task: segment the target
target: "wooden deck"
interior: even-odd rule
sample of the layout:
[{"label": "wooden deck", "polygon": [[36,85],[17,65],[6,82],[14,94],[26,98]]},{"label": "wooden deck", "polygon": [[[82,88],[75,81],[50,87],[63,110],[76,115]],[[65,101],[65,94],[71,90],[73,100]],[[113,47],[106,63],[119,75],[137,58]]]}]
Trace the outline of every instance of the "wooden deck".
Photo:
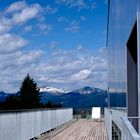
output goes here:
[{"label": "wooden deck", "polygon": [[76,122],[71,125],[63,131],[59,133],[55,136],[54,137],[45,139],[46,140],[108,140],[105,125],[104,127],[104,122],[97,122],[90,120],[80,120]]}]

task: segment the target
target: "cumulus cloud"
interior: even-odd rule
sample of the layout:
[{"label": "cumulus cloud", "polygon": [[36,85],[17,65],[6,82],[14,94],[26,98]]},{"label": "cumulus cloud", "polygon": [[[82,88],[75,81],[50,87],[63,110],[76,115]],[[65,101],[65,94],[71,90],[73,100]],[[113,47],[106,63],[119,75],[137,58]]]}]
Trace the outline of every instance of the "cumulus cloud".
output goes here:
[{"label": "cumulus cloud", "polygon": [[13,34],[5,33],[7,34],[0,35],[0,53],[7,53],[12,52],[20,48],[21,47],[25,46],[27,42],[26,40],[16,35],[11,35]]},{"label": "cumulus cloud", "polygon": [[26,53],[20,52],[19,53],[17,56],[18,57],[17,60],[17,64],[19,65],[23,64],[21,65],[26,64],[32,62],[36,59],[43,55],[45,53],[43,51],[39,50],[35,51],[35,50],[31,51],[30,51]]},{"label": "cumulus cloud", "polygon": [[[28,44],[28,40],[25,39],[17,34],[15,34],[11,31],[13,31],[15,27],[19,26],[32,19],[37,17],[41,11],[42,9],[40,5],[38,4],[29,4],[24,1],[20,1],[12,4],[8,7],[4,11],[0,13],[0,64],[1,62],[0,69],[0,89],[9,92],[17,91],[21,81],[26,74],[32,72],[37,68],[37,64],[40,59],[41,56],[43,56],[44,52],[40,50],[30,50],[22,49],[22,47],[24,47]],[[28,25],[26,25],[24,29],[26,31],[30,31],[32,30],[32,26]]]},{"label": "cumulus cloud", "polygon": [[[37,82],[39,86],[49,85],[61,88],[67,88],[74,89],[82,87],[86,85],[98,87],[105,88],[106,84],[106,59],[103,54],[105,49],[101,49],[98,54],[95,55],[92,50],[88,51],[81,44],[77,46],[75,50],[62,50],[58,47],[54,47],[59,44],[54,40],[50,41],[50,47],[54,49],[48,52],[45,52],[41,50],[30,50],[30,47],[27,47],[28,51],[25,49],[20,49],[27,45],[28,41],[22,37],[17,34],[16,35],[11,32],[15,26],[25,25],[25,23],[32,19],[37,18],[42,10],[42,7],[38,4],[29,4],[24,1],[20,1],[12,4],[5,9],[4,15],[0,14],[0,65],[0,89],[4,91],[11,92],[15,92],[19,90],[19,87],[23,79],[27,73],[30,73],[31,75]],[[77,0],[79,1],[71,0],[57,0],[57,3],[62,4],[62,3],[66,5],[70,8],[75,7],[79,10],[89,8],[91,8],[91,5],[89,5],[83,0]],[[75,33],[79,31],[80,27],[79,22],[74,20],[68,23],[69,19],[65,17],[59,17],[57,20],[60,22],[67,22],[68,26],[65,29],[65,31]],[[40,30],[48,32],[52,30],[52,25],[48,24],[44,24],[42,21],[37,26]],[[55,13],[57,9],[56,9],[49,5],[46,5],[46,13],[51,14]],[[32,31],[32,26],[26,24],[24,28],[25,31]],[[84,21],[86,19],[82,16],[79,18]]]},{"label": "cumulus cloud", "polygon": [[8,32],[12,29],[17,25],[23,24],[24,23],[34,18],[37,18],[42,11],[43,8],[38,4],[28,4],[24,1],[18,1],[20,2],[16,2],[12,4],[8,7],[7,7],[5,11],[0,14],[0,34]]},{"label": "cumulus cloud", "polygon": [[41,12],[41,8],[39,4],[34,4],[32,5],[31,5],[27,7],[26,7],[23,9],[18,13],[16,13],[14,14],[12,19],[14,23],[22,23],[26,22],[26,21],[31,19],[35,17],[36,17],[39,12],[40,10]]},{"label": "cumulus cloud", "polygon": [[[14,68],[15,66],[15,71],[17,67],[21,67],[25,65],[33,62],[37,59],[39,59],[40,56],[44,54],[44,52],[40,50],[35,50],[26,52],[20,51],[19,50],[14,52],[13,52],[9,54],[1,54],[0,56],[0,60],[1,64],[0,69],[2,70],[6,68]],[[24,68],[26,69],[25,66]]]},{"label": "cumulus cloud", "polygon": [[72,75],[71,78],[73,80],[78,81],[87,79],[90,75],[91,73],[91,71],[87,69],[86,69],[79,71],[79,72]]},{"label": "cumulus cloud", "polygon": [[12,4],[7,8],[6,7],[6,11],[4,12],[9,13],[19,11],[26,7],[27,5],[28,4],[24,1],[19,1],[17,2],[16,2]]},{"label": "cumulus cloud", "polygon": [[[22,52],[24,51],[19,51],[13,52],[9,54],[1,54],[0,57],[0,64],[1,62],[0,69],[0,76],[1,82],[0,80],[1,90],[3,90],[9,92],[16,92],[19,88],[21,81],[27,73],[32,73],[34,74],[38,65],[38,63],[37,65],[39,59],[44,53],[43,51],[39,50],[32,50],[34,51]],[[38,73],[40,72],[38,71],[37,71]]]},{"label": "cumulus cloud", "polygon": [[[88,54],[90,53],[85,51],[83,52],[78,51],[80,50],[63,51],[61,50],[52,54],[53,56],[51,61],[46,63],[47,64],[42,64],[38,67],[40,68],[44,66],[45,67],[41,73],[42,73],[42,77],[41,79],[44,79],[44,81],[41,81],[42,85],[49,85],[56,86],[62,88],[62,87],[67,88],[72,88],[72,89],[80,87],[87,85],[95,86],[102,88],[106,88],[106,72],[107,74],[106,67],[107,67],[106,58],[99,53],[99,56],[93,55],[93,52],[92,54]],[[43,76],[43,75],[46,75],[47,79],[45,82],[45,79]]]},{"label": "cumulus cloud", "polygon": [[74,1],[70,3],[69,2],[70,7],[78,7],[78,10],[80,10],[84,8],[87,8],[87,6],[84,0],[76,0],[78,1]]},{"label": "cumulus cloud", "polygon": [[0,34],[8,31],[11,29],[11,20],[2,16],[0,16]]},{"label": "cumulus cloud", "polygon": [[87,3],[83,0],[75,0],[77,1],[73,0],[56,0],[56,3],[59,4],[65,4],[63,5],[70,7],[68,8],[77,7],[78,9],[79,10],[86,8],[87,8]]},{"label": "cumulus cloud", "polygon": [[4,79],[4,81],[0,80],[1,89],[1,90],[15,92],[17,91],[19,87],[22,80],[27,73],[29,73],[34,77],[37,82],[39,86],[52,86],[60,88],[65,88],[74,89],[88,85],[97,87],[102,88],[106,88],[106,83],[107,71],[106,69],[107,65],[106,58],[99,52],[100,53],[95,55],[92,53],[87,52],[89,51],[71,50],[60,50],[56,49],[55,51],[49,54],[47,54],[47,58],[52,58],[50,59],[43,59],[44,61],[43,60],[42,62],[42,57],[46,56],[46,52],[42,52],[41,50],[36,50],[27,52],[17,51],[10,54],[6,54],[0,55],[0,64],[1,62],[0,71],[0,79]]},{"label": "cumulus cloud", "polygon": [[68,6],[66,7],[71,8],[77,8],[78,11],[85,9],[89,9],[93,10],[97,7],[97,3],[94,1],[79,0],[56,0],[56,4]]}]

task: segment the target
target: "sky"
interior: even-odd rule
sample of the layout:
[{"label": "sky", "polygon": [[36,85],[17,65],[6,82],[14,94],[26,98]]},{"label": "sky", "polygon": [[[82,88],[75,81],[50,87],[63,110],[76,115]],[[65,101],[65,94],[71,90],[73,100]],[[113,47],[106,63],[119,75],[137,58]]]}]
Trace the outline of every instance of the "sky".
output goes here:
[{"label": "sky", "polygon": [[108,5],[106,0],[25,0],[21,1],[13,0],[1,0],[0,3],[0,90],[7,92],[17,92],[25,76],[29,73],[37,83],[38,87],[47,86],[51,86],[53,87],[72,90],[87,86],[97,87],[102,89],[106,89],[107,81],[107,71],[106,52],[105,48],[106,42],[107,14]]}]

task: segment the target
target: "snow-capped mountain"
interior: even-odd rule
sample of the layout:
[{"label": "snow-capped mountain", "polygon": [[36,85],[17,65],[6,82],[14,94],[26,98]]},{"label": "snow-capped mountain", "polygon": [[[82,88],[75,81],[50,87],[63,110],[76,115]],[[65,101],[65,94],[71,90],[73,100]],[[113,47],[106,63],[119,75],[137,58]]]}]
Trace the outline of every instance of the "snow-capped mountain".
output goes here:
[{"label": "snow-capped mountain", "polygon": [[85,86],[87,87],[85,87],[65,93],[64,92],[62,93],[58,93],[42,92],[41,96],[42,94],[41,102],[44,103],[48,103],[46,102],[50,101],[54,103],[61,103],[63,107],[67,107],[80,108],[86,108],[90,107],[89,108],[93,106],[102,106],[102,107],[106,106],[106,102],[107,94],[105,90],[103,90],[93,87]]},{"label": "snow-capped mountain", "polygon": [[104,91],[102,90],[97,88],[91,87],[86,86],[86,87],[81,88],[76,90],[71,91],[66,89],[60,89],[52,87],[42,87],[40,88],[40,92],[49,93],[55,95],[60,95],[70,93],[86,94],[93,94],[97,92],[98,93],[100,93]]},{"label": "snow-capped mountain", "polygon": [[73,92],[81,94],[91,94],[96,92],[101,93],[99,92],[103,92],[103,90],[97,88],[91,87],[85,86],[87,87],[84,87],[80,89],[73,91]]},{"label": "snow-capped mountain", "polygon": [[[86,87],[81,88],[76,90],[71,91],[69,90],[58,89],[53,87],[44,87],[40,88],[41,96],[41,103],[46,103],[49,101],[51,101],[53,103],[61,103],[63,107],[67,107],[82,108],[86,108],[94,106],[98,106],[103,107],[107,105],[107,92],[104,90],[98,88],[86,86]],[[118,99],[122,99],[120,100],[119,101],[119,106],[123,106],[123,108],[126,104],[126,94],[124,93],[120,94],[116,93],[111,93],[110,96],[110,104],[113,108],[114,107],[118,106]],[[11,95],[10,93],[0,92],[0,102],[4,102],[6,98],[7,97]],[[17,94],[16,92],[15,94]]]},{"label": "snow-capped mountain", "polygon": [[40,90],[40,92],[45,92],[55,94],[62,94],[70,92],[69,90],[65,89],[60,89],[52,87],[41,87]]}]

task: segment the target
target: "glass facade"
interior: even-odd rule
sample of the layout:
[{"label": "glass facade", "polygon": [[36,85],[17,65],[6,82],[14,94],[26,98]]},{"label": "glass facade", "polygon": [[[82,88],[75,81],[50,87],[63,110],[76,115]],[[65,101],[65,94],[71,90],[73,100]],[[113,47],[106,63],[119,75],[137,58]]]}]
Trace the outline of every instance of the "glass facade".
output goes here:
[{"label": "glass facade", "polygon": [[[138,32],[137,36],[138,40],[138,103],[139,109],[138,107],[139,111],[138,109],[139,113],[139,117],[140,115],[140,0],[138,2],[137,9],[138,7],[137,16],[137,21],[138,27],[137,25],[138,30],[137,28]],[[139,133],[140,131],[140,121],[139,123]]]},{"label": "glass facade", "polygon": [[[111,93],[126,94],[127,100],[126,106],[128,106],[128,98],[127,94],[128,88],[128,79],[127,70],[128,72],[127,63],[127,44],[135,24],[137,23],[137,27],[138,27],[137,31],[139,31],[138,33],[140,33],[140,29],[139,27],[140,21],[140,16],[139,12],[140,6],[140,0],[110,0],[109,5],[109,12],[108,31],[108,38],[107,42],[108,56],[108,68],[109,66],[108,73],[108,93],[111,94]],[[140,54],[139,43],[140,34],[138,35],[137,39],[138,41],[138,85],[140,80],[139,78],[140,70],[140,58]],[[122,96],[116,98],[117,104],[116,106],[121,106],[120,103]],[[138,86],[138,91],[140,91],[140,86]]]}]

